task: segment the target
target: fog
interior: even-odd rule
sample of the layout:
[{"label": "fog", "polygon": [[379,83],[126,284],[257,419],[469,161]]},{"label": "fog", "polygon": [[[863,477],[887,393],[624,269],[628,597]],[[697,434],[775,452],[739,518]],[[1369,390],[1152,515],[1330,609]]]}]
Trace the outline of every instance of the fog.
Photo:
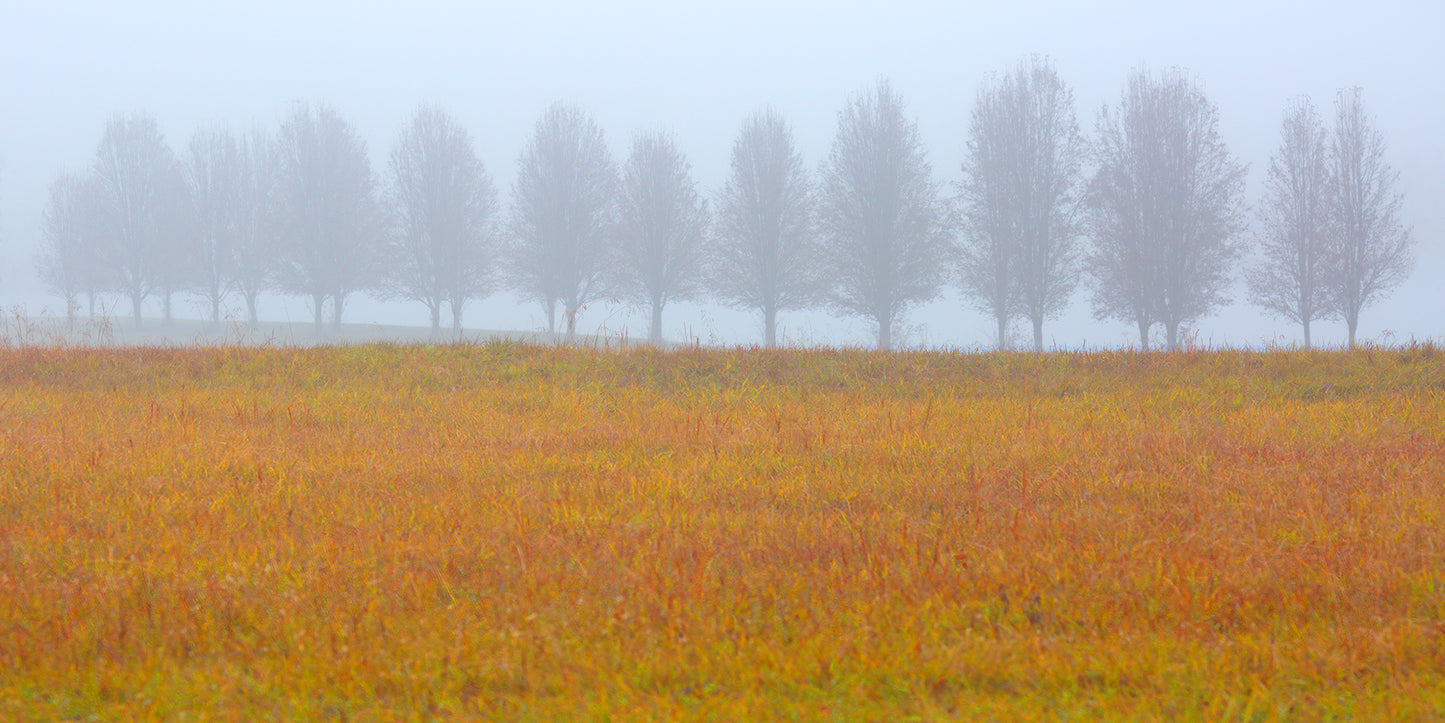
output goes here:
[{"label": "fog", "polygon": [[[682,3],[605,0],[492,3],[290,2],[134,2],[19,3],[6,9],[0,40],[0,305],[33,313],[61,308],[33,272],[47,187],[58,172],[89,167],[108,117],[137,109],[154,113],[171,147],[181,150],[197,127],[274,125],[299,101],[325,101],[346,117],[364,138],[378,178],[401,130],[421,103],[438,103],[467,126],[506,206],[521,150],[538,116],[553,100],[577,104],[594,114],[619,160],[637,130],[660,129],[673,133],[704,195],[712,198],[728,173],[729,155],[740,124],[752,111],[769,104],[785,115],[811,170],[826,156],[847,98],[886,77],[917,119],[937,180],[951,185],[959,176],[972,101],[989,74],[1005,70],[1030,53],[1047,54],[1076,96],[1079,125],[1091,138],[1100,106],[1117,102],[1131,68],[1184,67],[1200,78],[1220,113],[1222,133],[1233,154],[1249,166],[1247,200],[1256,204],[1287,100],[1306,93],[1329,115],[1337,89],[1360,86],[1405,198],[1402,214],[1416,241],[1415,272],[1387,298],[1361,315],[1363,340],[1445,339],[1439,279],[1445,278],[1445,142],[1445,80],[1437,44],[1445,31],[1445,5],[1435,0],[1400,2],[1229,0],[1178,9],[1175,3],[1095,2],[732,2],[693,8]],[[910,313],[896,334],[912,345],[991,346],[995,327],[950,285],[939,299]],[[1195,325],[1200,344],[1241,346],[1297,341],[1299,328],[1247,304],[1241,282],[1229,307]],[[763,327],[756,315],[706,303],[669,305],[663,335],[706,342],[755,343]],[[1046,341],[1057,346],[1126,346],[1137,341],[1137,331],[1122,323],[1093,321],[1085,283],[1064,316],[1045,325]],[[812,312],[783,314],[779,337],[795,343],[869,345],[874,332],[864,320]],[[467,309],[468,327],[533,330],[547,326],[541,305],[501,293]],[[578,331],[648,333],[646,309],[619,303],[597,303],[579,318]],[[428,311],[419,303],[383,303],[360,297],[349,303],[346,322],[426,325]],[[260,316],[270,321],[306,321],[311,315],[308,300],[267,295]],[[1340,344],[1345,335],[1343,322],[1316,324],[1316,344]],[[178,316],[202,318],[201,303],[180,299]]]}]

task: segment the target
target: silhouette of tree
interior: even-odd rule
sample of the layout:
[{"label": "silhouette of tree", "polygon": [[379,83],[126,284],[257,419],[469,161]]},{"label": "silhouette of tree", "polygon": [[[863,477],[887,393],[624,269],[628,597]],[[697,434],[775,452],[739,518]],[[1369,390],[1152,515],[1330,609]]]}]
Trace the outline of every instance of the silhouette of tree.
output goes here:
[{"label": "silhouette of tree", "polygon": [[95,316],[95,299],[98,293],[110,284],[110,268],[105,234],[109,224],[103,215],[106,211],[99,179],[90,173],[62,173],[52,182],[41,222],[42,246],[39,267],[40,278],[65,301],[67,321],[73,324],[81,295],[88,295],[90,316]]},{"label": "silhouette of tree", "polygon": [[692,299],[702,286],[703,239],[709,222],[706,204],[697,192],[690,174],[691,167],[671,136],[662,132],[642,132],[635,137],[629,157],[622,170],[618,207],[616,284],[619,292],[635,301],[649,305],[651,319],[650,338],[655,343],[662,339],[662,312],[668,301]]},{"label": "silhouette of tree", "polygon": [[497,193],[487,172],[476,154],[468,131],[438,106],[423,106],[416,113],[391,153],[386,197],[392,232],[388,235],[383,295],[421,301],[429,309],[432,333],[439,332],[441,308],[445,303],[450,311],[453,335],[461,331],[463,309],[468,300],[481,298],[491,291],[497,265],[498,248],[495,220],[498,207]]},{"label": "silhouette of tree", "polygon": [[1008,321],[1017,314],[1031,321],[1035,350],[1043,349],[1043,321],[1064,311],[1077,284],[1079,272],[1076,240],[1080,230],[1075,211],[1081,190],[1080,167],[1084,145],[1075,119],[1073,95],[1046,59],[1033,56],[980,92],[973,110],[960,199],[964,222],[959,267],[963,291],[997,322],[999,348],[1006,346]]},{"label": "silhouette of tree", "polygon": [[1142,347],[1147,349],[1150,326],[1163,323],[1169,349],[1177,350],[1180,329],[1226,303],[1232,263],[1239,253],[1237,237],[1244,228],[1242,193],[1247,168],[1233,160],[1219,134],[1217,109],[1207,98],[1199,82],[1177,68],[1158,77],[1141,70],[1133,74],[1117,108],[1105,108],[1100,115],[1095,149],[1097,169],[1088,191],[1094,247],[1089,263],[1094,279],[1094,306],[1096,318],[1116,318],[1137,324]]},{"label": "silhouette of tree", "polygon": [[941,286],[951,245],[944,220],[946,214],[915,122],[907,119],[901,97],[886,81],[879,81],[872,91],[855,95],[839,114],[838,132],[822,172],[821,223],[825,257],[833,283],[831,305],[841,312],[863,316],[875,322],[880,350],[893,347],[893,326],[911,306],[934,299]]},{"label": "silhouette of tree", "polygon": [[220,307],[234,286],[235,250],[238,225],[236,216],[240,206],[238,198],[242,158],[234,137],[224,129],[197,131],[190,141],[185,169],[193,221],[191,228],[196,260],[191,286],[208,302],[212,322],[220,321]]},{"label": "silhouette of tree", "polygon": [[1412,236],[1398,219],[1403,196],[1393,189],[1399,175],[1384,160],[1385,146],[1383,136],[1373,125],[1363,106],[1361,88],[1354,88],[1338,92],[1336,103],[1336,120],[1330,164],[1332,197],[1331,212],[1333,275],[1330,286],[1334,310],[1347,322],[1349,346],[1355,346],[1360,311],[1385,297],[1393,288],[1406,279],[1413,268]]},{"label": "silhouette of tree", "polygon": [[715,241],[709,248],[710,287],[725,305],[758,310],[763,315],[765,345],[776,346],[776,320],[778,312],[809,308],[822,302],[826,293],[821,252],[814,223],[812,190],[801,155],[796,151],[791,130],[779,112],[768,108],[757,112],[744,122],[732,149],[731,174],[719,196]]},{"label": "silhouette of tree", "polygon": [[1302,325],[1305,348],[1311,347],[1311,322],[1331,315],[1330,294],[1329,171],[1327,136],[1318,111],[1308,98],[1299,98],[1287,107],[1281,129],[1281,144],[1271,157],[1266,180],[1266,194],[1258,211],[1261,228],[1257,241],[1262,260],[1246,274],[1251,301],[1271,313]]},{"label": "silhouette of tree", "polygon": [[235,287],[245,301],[249,324],[257,323],[257,302],[259,295],[274,283],[278,272],[277,258],[282,250],[278,238],[283,225],[279,214],[284,200],[281,194],[279,147],[276,140],[263,128],[257,128],[237,141],[238,172],[234,192],[235,206],[231,213],[234,230],[231,277]]},{"label": "silhouette of tree", "polygon": [[562,303],[569,340],[575,336],[576,319],[582,308],[602,295],[609,258],[608,234],[615,220],[616,174],[602,131],[582,109],[558,103],[546,108],[519,160],[518,175],[512,192],[511,245],[510,251],[512,284],[517,291],[542,303],[547,313],[549,330],[556,332],[556,306]]},{"label": "silhouette of tree", "polygon": [[282,289],[308,296],[312,299],[316,333],[323,331],[323,305],[329,299],[332,304],[334,326],[340,326],[345,300],[350,293],[370,287],[375,282],[380,223],[372,173],[364,142],[349,124],[330,106],[299,104],[281,128],[279,141],[281,174],[280,201],[283,264],[279,276]]},{"label": "silhouette of tree", "polygon": [[168,297],[176,264],[173,214],[177,209],[175,194],[179,184],[179,165],[164,139],[154,116],[139,111],[127,116],[116,116],[109,121],[96,154],[95,173],[100,183],[103,227],[100,232],[108,239],[114,253],[108,257],[114,265],[116,286],[131,300],[135,326],[142,325],[142,304],[152,294],[163,291]]}]

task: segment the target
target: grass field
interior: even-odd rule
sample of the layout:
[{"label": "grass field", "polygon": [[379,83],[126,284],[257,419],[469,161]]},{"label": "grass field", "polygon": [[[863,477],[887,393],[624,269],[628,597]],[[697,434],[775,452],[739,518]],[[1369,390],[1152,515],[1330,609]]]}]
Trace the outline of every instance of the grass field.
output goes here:
[{"label": "grass field", "polygon": [[1445,709],[1445,351],[1429,345],[1393,350],[1008,355],[839,351],[595,350],[497,343],[303,348],[0,348],[0,719],[297,720],[1438,720]]}]

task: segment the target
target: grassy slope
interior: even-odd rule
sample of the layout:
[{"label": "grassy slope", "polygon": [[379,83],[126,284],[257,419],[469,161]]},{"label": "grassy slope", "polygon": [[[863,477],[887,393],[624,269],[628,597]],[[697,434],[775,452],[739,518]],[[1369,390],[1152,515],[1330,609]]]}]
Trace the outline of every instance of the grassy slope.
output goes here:
[{"label": "grassy slope", "polygon": [[493,344],[292,349],[0,349],[0,716],[78,716],[385,720],[434,716],[534,719],[1058,719],[1413,719],[1445,709],[1445,356],[1432,346],[1398,351],[1045,355],[874,354],[865,352],[605,351]]}]

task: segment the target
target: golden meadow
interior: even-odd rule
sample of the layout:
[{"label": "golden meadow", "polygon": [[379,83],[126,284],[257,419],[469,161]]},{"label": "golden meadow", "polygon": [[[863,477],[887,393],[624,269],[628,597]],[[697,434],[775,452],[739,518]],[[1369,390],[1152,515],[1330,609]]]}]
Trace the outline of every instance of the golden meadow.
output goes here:
[{"label": "golden meadow", "polygon": [[0,718],[30,720],[780,720],[1181,719],[1207,720],[1430,719],[1445,711],[1445,352],[1431,345],[1350,351],[1006,353],[585,349],[497,343],[313,348],[0,348]]}]

